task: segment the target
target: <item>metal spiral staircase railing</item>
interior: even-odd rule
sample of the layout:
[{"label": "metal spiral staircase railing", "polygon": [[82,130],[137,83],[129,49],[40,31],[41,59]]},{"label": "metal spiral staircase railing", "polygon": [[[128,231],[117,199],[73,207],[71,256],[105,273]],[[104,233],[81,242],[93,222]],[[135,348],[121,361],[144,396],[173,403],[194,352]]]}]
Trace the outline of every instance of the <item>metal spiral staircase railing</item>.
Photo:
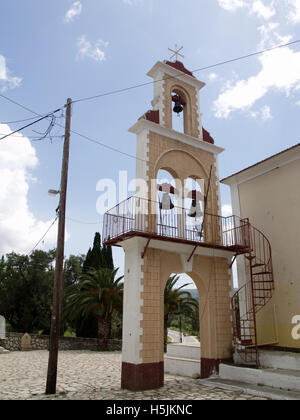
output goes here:
[{"label": "metal spiral staircase railing", "polygon": [[234,331],[234,344],[239,363],[259,367],[259,361],[257,327],[257,313],[269,302],[273,295],[274,287],[274,282],[271,247],[270,243],[264,234],[250,224],[248,219],[244,220],[244,235],[248,244],[246,253],[244,254],[249,271],[249,276],[250,280],[232,297],[232,304]]}]

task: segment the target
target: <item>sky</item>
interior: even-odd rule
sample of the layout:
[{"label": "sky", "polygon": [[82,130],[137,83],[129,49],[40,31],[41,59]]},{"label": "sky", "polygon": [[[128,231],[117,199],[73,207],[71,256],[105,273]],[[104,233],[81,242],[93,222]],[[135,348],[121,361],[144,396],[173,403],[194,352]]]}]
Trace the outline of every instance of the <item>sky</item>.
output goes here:
[{"label": "sky", "polygon": [[[1,2],[0,51],[0,93],[42,115],[62,107],[69,97],[75,100],[101,94],[151,81],[146,74],[156,62],[171,58],[168,48],[184,45],[184,64],[190,71],[300,39],[300,0],[134,0],[43,0],[16,0]],[[204,127],[211,133],[217,145],[226,149],[219,157],[220,179],[300,142],[300,43],[240,61],[193,73],[196,77],[207,84],[200,94],[200,104]],[[37,140],[48,127],[49,122],[42,122],[0,142],[0,255],[11,251],[29,253],[53,222],[59,199],[47,195],[49,189],[59,189],[65,116],[60,111],[57,115],[57,124],[51,131],[52,139]],[[135,159],[108,149],[72,134],[68,186],[66,255],[86,253],[93,240],[94,233],[102,230],[102,218],[97,211],[99,180],[112,179],[118,184],[120,171],[127,171],[129,180],[135,177]],[[154,89],[151,85],[74,104],[72,111],[72,129],[118,150],[135,156],[135,136],[127,131],[150,107]],[[12,122],[35,117],[33,114],[0,96],[0,135],[9,133],[32,121],[17,123]],[[57,231],[55,225],[37,248],[46,250],[55,247]],[[231,213],[230,193],[226,186],[221,187],[224,216]],[[123,250],[114,249],[115,263],[123,270]]]}]

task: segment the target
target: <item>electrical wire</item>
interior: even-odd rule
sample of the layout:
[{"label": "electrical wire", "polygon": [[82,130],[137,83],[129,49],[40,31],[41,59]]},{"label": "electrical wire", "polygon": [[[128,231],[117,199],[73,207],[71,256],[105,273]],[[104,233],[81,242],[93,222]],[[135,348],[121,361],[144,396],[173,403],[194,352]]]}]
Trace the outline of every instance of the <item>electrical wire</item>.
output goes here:
[{"label": "electrical wire", "polygon": [[[33,136],[23,136],[29,139],[35,140],[39,140],[40,138],[41,137]],[[60,138],[64,137],[64,135],[51,135],[51,138]],[[12,137],[19,138],[19,136],[22,134],[15,134],[17,135],[12,135]],[[7,135],[4,133],[0,133],[0,135]]]},{"label": "electrical wire", "polygon": [[[194,70],[193,73],[213,68],[230,63],[248,58],[281,48],[289,46],[294,45],[300,42],[300,39],[291,42],[273,47],[266,49],[253,53],[238,57]],[[124,92],[166,80],[166,78],[160,80],[148,82],[125,88],[112,91],[101,94],[79,99],[72,102],[72,104],[94,99],[115,94]],[[77,135],[87,140],[107,149],[131,158],[145,162],[145,160],[132,155],[107,145],[97,140],[91,138],[78,132],[71,130],[72,133]],[[41,117],[42,116],[31,109],[4,95],[0,93],[0,97],[1,97],[22,108],[29,112]],[[171,76],[169,78],[178,78],[181,76]],[[56,122],[56,125],[63,127],[63,126]]]},{"label": "electrical wire", "polygon": [[42,237],[37,243],[34,247],[29,254],[29,255],[33,252],[46,236],[51,229],[54,225],[56,222],[58,218],[58,215],[57,215],[52,223],[45,233]]},{"label": "electrical wire", "polygon": [[112,151],[116,152],[125,156],[133,159],[137,161],[147,162],[146,160],[122,151],[115,148],[92,138],[73,130],[70,130],[70,132],[90,142],[98,145],[111,151]]},{"label": "electrical wire", "polygon": [[[34,251],[43,240],[54,225],[58,219],[58,214],[50,226],[45,233],[37,243],[31,251],[29,255]],[[97,225],[101,223],[100,219],[98,222],[90,222],[82,221],[68,217],[66,217],[66,219],[74,222],[77,223],[89,225]]]},{"label": "electrical wire", "polygon": [[[234,58],[196,69],[191,72],[194,73],[210,69],[227,64],[245,59],[250,58],[254,56],[261,55],[267,52],[286,47],[300,43],[300,39],[272,47],[252,53]],[[169,76],[165,78],[159,80],[147,82],[143,83],[120,89],[114,90],[104,93],[87,97],[80,98],[76,100],[72,101],[73,104],[94,99],[102,97],[116,94],[125,92],[130,90],[135,89],[146,86],[163,81],[169,78],[174,79],[180,78],[182,75],[177,76]],[[31,109],[4,95],[0,93],[0,96],[15,104],[32,113],[38,116],[42,116]]]},{"label": "electrical wire", "polygon": [[[202,71],[210,69],[227,64],[238,61],[248,58],[266,53],[271,51],[289,46],[300,43],[300,39],[291,42],[266,49],[238,57],[220,62],[193,70],[192,73],[196,73]],[[91,100],[103,97],[121,93],[146,86],[164,81],[170,79],[178,79],[183,76],[181,75],[177,76],[167,76],[161,79],[157,80],[134,85],[130,87],[120,89],[92,96],[79,99],[73,101],[73,104],[77,103]]]},{"label": "electrical wire", "polygon": [[31,113],[36,115],[37,116],[42,117],[42,114],[39,114],[34,111],[31,109],[8,97],[0,93],[0,97],[1,97],[18,106]]},{"label": "electrical wire", "polygon": [[89,225],[98,225],[102,222],[100,220],[96,222],[91,222],[83,221],[75,219],[68,217],[66,217],[66,219],[72,222],[80,224]]},{"label": "electrical wire", "polygon": [[[52,113],[45,116],[27,125],[22,127],[19,129],[12,132],[11,133],[4,136],[0,138],[0,141],[5,139],[27,128],[49,117],[51,117],[53,122],[54,116],[54,114],[62,110],[61,109],[61,108],[52,112]],[[50,125],[51,126],[52,122]]]},{"label": "electrical wire", "polygon": [[4,124],[8,125],[13,124],[20,123],[32,120],[37,117],[31,117],[26,119],[14,121],[5,122],[1,122],[0,124]]}]

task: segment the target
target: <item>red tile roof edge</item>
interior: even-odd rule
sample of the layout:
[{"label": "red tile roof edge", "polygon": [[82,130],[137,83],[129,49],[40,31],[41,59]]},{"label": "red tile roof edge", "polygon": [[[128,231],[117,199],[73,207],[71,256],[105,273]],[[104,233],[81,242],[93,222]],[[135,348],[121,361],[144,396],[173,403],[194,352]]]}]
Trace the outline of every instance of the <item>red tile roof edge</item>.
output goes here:
[{"label": "red tile roof edge", "polygon": [[165,60],[165,64],[166,64],[186,74],[190,76],[195,77],[192,72],[191,72],[187,69],[185,67],[183,63],[179,61],[174,62],[166,61]]}]

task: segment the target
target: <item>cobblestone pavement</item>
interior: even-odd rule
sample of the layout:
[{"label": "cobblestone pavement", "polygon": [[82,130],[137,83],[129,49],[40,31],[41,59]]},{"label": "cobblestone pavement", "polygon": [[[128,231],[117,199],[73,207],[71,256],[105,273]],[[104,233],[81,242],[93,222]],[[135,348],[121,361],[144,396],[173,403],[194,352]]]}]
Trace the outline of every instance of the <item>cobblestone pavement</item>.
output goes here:
[{"label": "cobblestone pavement", "polygon": [[155,391],[133,392],[120,389],[121,356],[120,352],[108,353],[103,353],[87,351],[63,351],[59,353],[59,364],[57,394],[51,397],[44,395],[48,358],[48,351],[35,351],[31,352],[14,352],[4,355],[0,355],[0,400],[35,399],[84,400],[204,400],[221,400],[262,399],[236,392],[222,390],[199,385],[197,380],[177,376],[165,375],[165,387]]}]

